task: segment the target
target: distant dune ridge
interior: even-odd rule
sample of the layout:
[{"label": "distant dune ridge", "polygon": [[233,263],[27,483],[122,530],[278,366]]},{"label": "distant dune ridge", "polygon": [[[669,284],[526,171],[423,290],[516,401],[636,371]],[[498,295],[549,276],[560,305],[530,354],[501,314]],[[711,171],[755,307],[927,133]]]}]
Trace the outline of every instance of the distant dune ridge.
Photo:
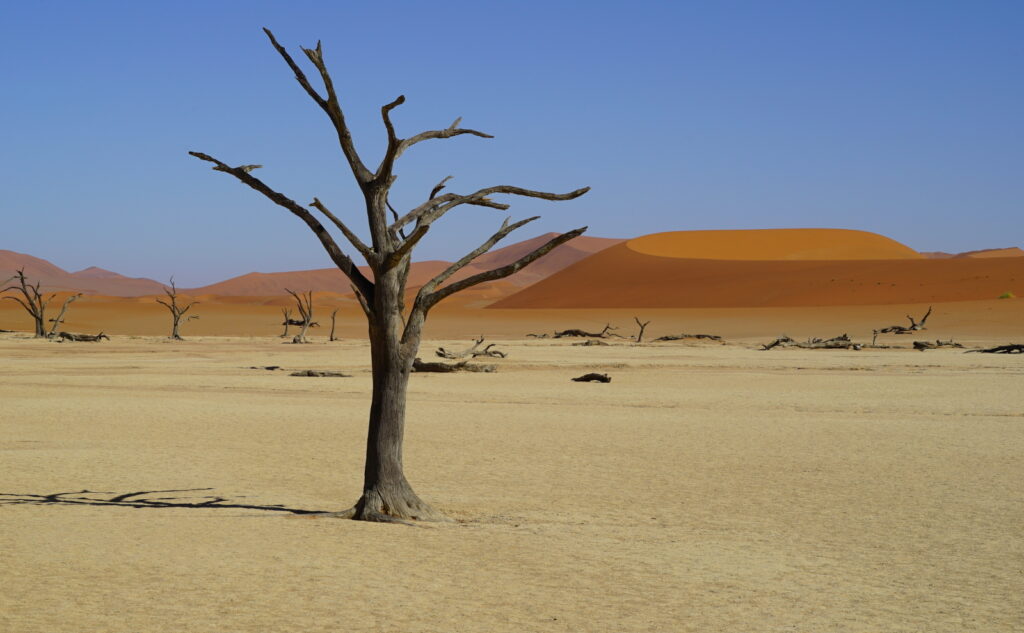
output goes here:
[{"label": "distant dune ridge", "polygon": [[[767,229],[741,230],[680,231],[653,234],[628,240],[583,236],[565,244],[508,279],[477,286],[444,302],[448,306],[510,308],[722,307],[856,305],[956,301],[994,298],[1008,291],[1024,297],[1024,250],[1016,247],[972,251],[956,255],[938,252],[920,253],[885,236],[863,231],[832,229]],[[179,289],[182,294],[200,298],[204,301],[290,305],[284,288],[329,293],[340,300],[351,294],[348,281],[336,267],[313,270],[247,274],[203,287]],[[48,291],[76,291],[90,295],[144,297],[163,294],[163,284],[150,279],[129,277],[94,266],[71,273],[41,258],[0,249],[0,276],[21,268]],[[487,253],[452,277],[453,281],[512,262],[556,235],[549,233]],[[433,260],[413,263],[408,284],[411,292],[446,268],[450,262]]]},{"label": "distant dune ridge", "polygon": [[736,307],[858,305],[914,303],[992,299],[1007,291],[1020,295],[1024,289],[1024,257],[927,259],[902,244],[879,235],[858,231],[819,229],[782,229],[753,231],[682,231],[645,236],[611,247],[517,293],[491,304],[492,308]]}]

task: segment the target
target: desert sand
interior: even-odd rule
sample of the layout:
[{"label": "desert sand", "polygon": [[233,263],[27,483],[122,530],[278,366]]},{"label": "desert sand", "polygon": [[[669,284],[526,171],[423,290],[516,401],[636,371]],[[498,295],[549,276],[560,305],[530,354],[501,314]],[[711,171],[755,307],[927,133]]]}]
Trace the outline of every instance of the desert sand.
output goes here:
[{"label": "desert sand", "polygon": [[[578,325],[583,312],[452,310],[435,318],[434,331],[460,334],[423,343],[425,355],[438,344],[459,348],[470,331],[505,340],[497,374],[413,375],[406,440],[406,470],[419,493],[455,521],[418,527],[358,523],[275,510],[338,510],[359,496],[370,381],[368,350],[362,338],[289,346],[276,337],[234,338],[196,335],[182,343],[121,335],[100,344],[60,344],[0,333],[0,493],[0,631],[34,632],[331,631],[457,632],[588,631],[1019,631],[1024,625],[1021,605],[1024,509],[1018,495],[1024,475],[1024,402],[1021,357],[965,354],[960,350],[756,351],[761,329],[826,333],[879,315],[824,308],[824,312],[790,310],[657,312],[650,333],[713,328],[737,338],[725,345],[613,341],[609,347],[572,347],[571,341],[523,339],[523,327]],[[1024,335],[1019,301],[937,306],[928,335],[995,343]],[[250,366],[340,369],[352,378],[299,378]],[[185,507],[120,507],[105,501],[133,492],[169,490],[124,499],[158,499]],[[612,374],[611,384],[573,384],[568,378],[594,369]],[[99,492],[67,495],[45,503],[44,496],[86,490]]]}]

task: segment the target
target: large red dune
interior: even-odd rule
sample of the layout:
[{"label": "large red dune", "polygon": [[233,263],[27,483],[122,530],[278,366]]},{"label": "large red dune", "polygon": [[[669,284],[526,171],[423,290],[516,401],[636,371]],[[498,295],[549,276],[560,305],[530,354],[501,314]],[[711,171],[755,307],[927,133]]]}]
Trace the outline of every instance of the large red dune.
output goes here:
[{"label": "large red dune", "polygon": [[490,306],[494,308],[734,307],[859,305],[936,302],[993,299],[1006,292],[1024,295],[1024,257],[928,259],[883,236],[858,231],[789,229],[754,231],[698,231],[655,234],[615,245]]}]

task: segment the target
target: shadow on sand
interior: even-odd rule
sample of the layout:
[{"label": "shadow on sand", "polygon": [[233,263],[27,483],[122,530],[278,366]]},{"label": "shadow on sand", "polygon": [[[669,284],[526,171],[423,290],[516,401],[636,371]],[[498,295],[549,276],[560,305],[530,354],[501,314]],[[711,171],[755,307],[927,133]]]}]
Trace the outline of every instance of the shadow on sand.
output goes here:
[{"label": "shadow on sand", "polygon": [[0,505],[28,504],[41,505],[82,505],[116,507],[145,508],[243,509],[304,515],[326,514],[322,511],[293,508],[280,505],[260,505],[230,502],[228,498],[212,495],[194,495],[152,496],[174,493],[187,493],[211,491],[212,487],[192,489],[139,491],[121,494],[85,490],[47,494],[0,493]]}]

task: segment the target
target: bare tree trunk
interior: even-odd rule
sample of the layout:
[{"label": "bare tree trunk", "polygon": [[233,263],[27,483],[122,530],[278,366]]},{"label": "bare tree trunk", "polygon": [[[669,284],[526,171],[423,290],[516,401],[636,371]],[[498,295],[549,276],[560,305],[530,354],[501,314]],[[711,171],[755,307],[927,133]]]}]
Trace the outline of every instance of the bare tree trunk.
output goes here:
[{"label": "bare tree trunk", "polygon": [[287,338],[288,333],[291,322],[291,309],[282,308],[282,312],[284,319],[283,323],[284,327],[284,332],[279,336],[282,338]]},{"label": "bare tree trunk", "polygon": [[643,338],[644,332],[647,326],[651,321],[641,322],[638,317],[635,316],[634,319],[637,324],[639,328],[639,332],[637,336],[637,343],[641,343]]},{"label": "bare tree trunk", "polygon": [[373,383],[365,461],[363,494],[351,512],[356,519],[387,522],[395,519],[444,520],[443,516],[419,498],[405,477],[403,465],[403,444],[407,388],[414,358],[421,334],[420,326],[406,329],[401,317],[401,307],[403,303],[404,281],[397,278],[394,271],[390,271],[377,282],[373,311],[382,317],[369,323]]},{"label": "bare tree trunk", "polygon": [[336,341],[335,335],[336,315],[339,309],[338,307],[332,311],[331,316],[331,328],[329,336],[329,341],[332,342]]}]

